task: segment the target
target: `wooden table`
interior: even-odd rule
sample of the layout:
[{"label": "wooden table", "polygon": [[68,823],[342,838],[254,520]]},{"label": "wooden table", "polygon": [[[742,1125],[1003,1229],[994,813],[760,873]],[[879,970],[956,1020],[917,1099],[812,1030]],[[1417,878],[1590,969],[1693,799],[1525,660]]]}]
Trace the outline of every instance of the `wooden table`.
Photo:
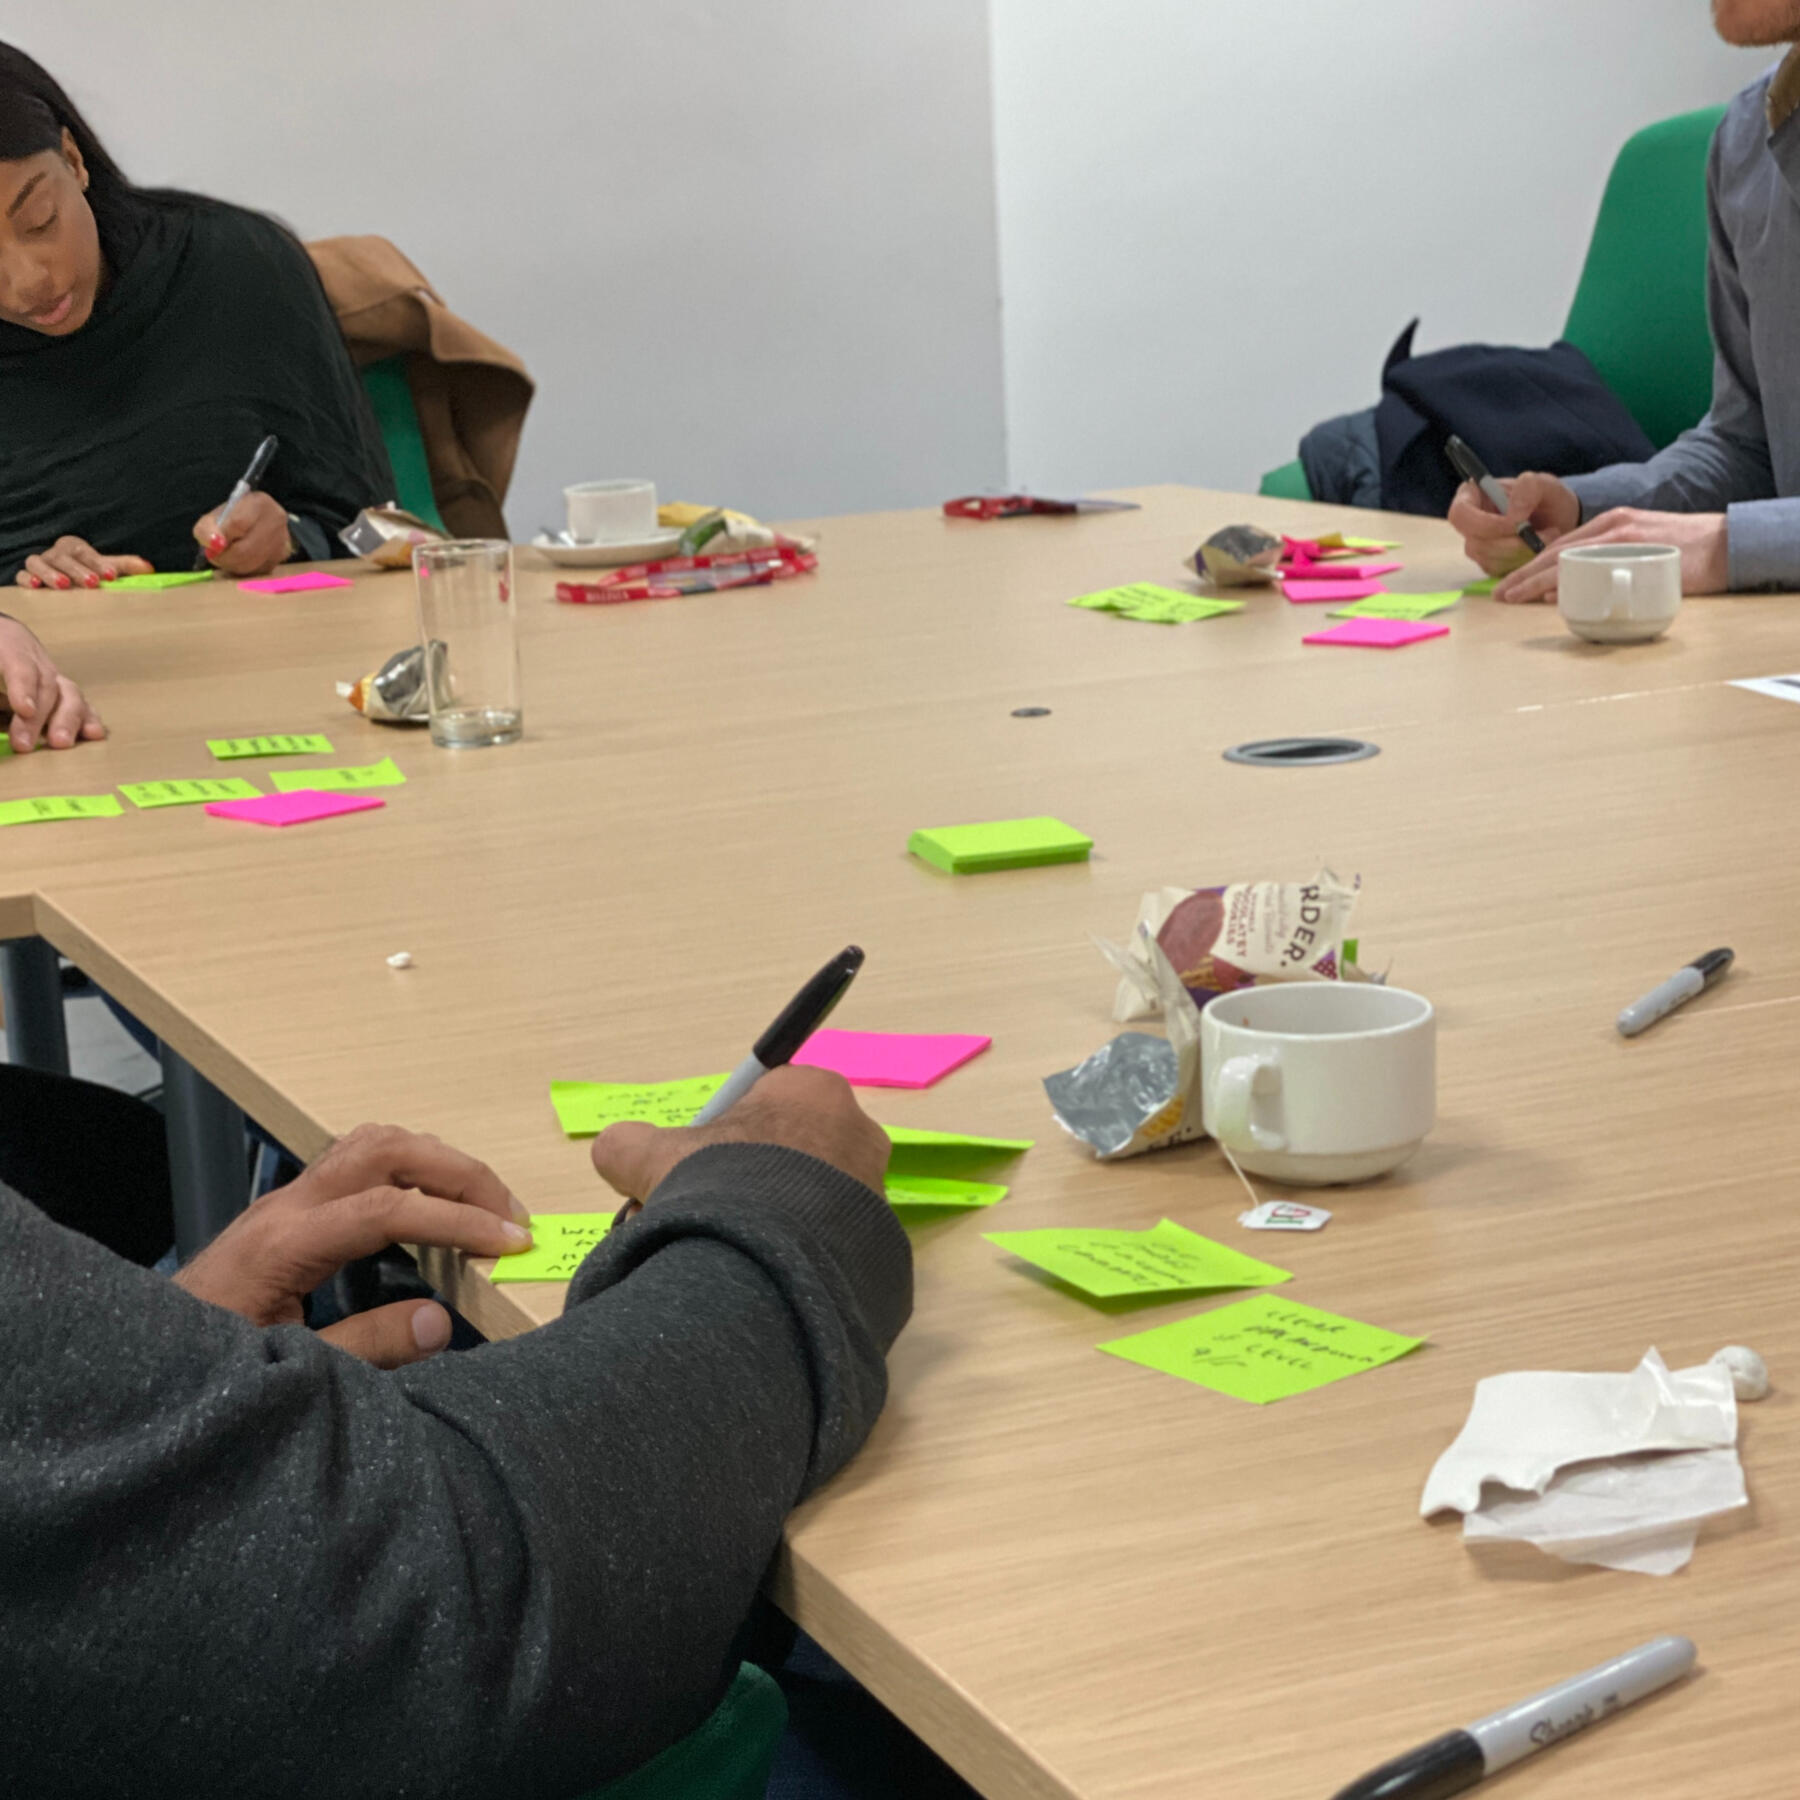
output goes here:
[{"label": "wooden table", "polygon": [[[105,746],[0,765],[1,796],[209,773],[208,735],[327,730],[343,763],[394,754],[410,777],[380,815],[266,834],[178,809],[0,836],[0,934],[38,931],[91,972],[235,1100],[303,1153],[369,1115],[435,1130],[493,1161],[537,1209],[601,1205],[584,1144],[562,1138],[545,1097],[551,1078],[654,1079],[727,1067],[803,973],[850,938],[871,950],[844,1025],[992,1032],[993,1049],[933,1091],[865,1096],[884,1121],[1038,1139],[995,1212],[917,1226],[918,1311],[893,1356],[893,1400],[865,1453],[792,1522],[776,1594],[827,1647],[995,1800],[1316,1800],[1381,1758],[1665,1630],[1699,1641],[1700,1677],[1513,1777],[1522,1795],[1714,1800],[1792,1791],[1800,1688],[1799,1207],[1800,956],[1787,838],[1800,785],[1800,711],[1724,684],[1800,666],[1793,601],[1749,596],[1691,603],[1664,643],[1605,652],[1576,643],[1550,611],[1464,602],[1446,639],[1392,654],[1301,647],[1322,613],[1259,597],[1241,616],[1168,629],[1071,610],[1066,598],[1126,580],[1175,581],[1198,538],[1234,519],[1403,538],[1408,590],[1456,586],[1469,573],[1442,525],[1165,488],[1130,515],[970,524],[915,513],[823,522],[819,575],[768,590],[600,610],[551,605],[548,571],[522,582],[527,740],[511,750],[450,753],[358,720],[332,694],[410,636],[409,577],[281,601],[218,591],[17,601],[97,698],[116,734]],[[1113,981],[1088,936],[1126,934],[1144,889],[1315,872],[1361,874],[1364,955],[1439,1006],[1440,1127],[1400,1176],[1330,1197],[1335,1219],[1316,1237],[1254,1239],[1235,1224],[1243,1193],[1210,1144],[1098,1167],[1052,1124],[1039,1082],[1108,1039]],[[1741,1433],[1752,1503],[1668,1581],[1567,1566],[1525,1551],[1479,1556],[1415,1515],[1421,1484],[1483,1375],[1513,1368],[1631,1368],[1651,1343],[1679,1366],[1732,1341],[1761,1349],[1778,1385]],[[1103,1339],[1204,1309],[1204,1299],[1158,1305],[1124,1323],[1024,1274],[980,1234],[1068,1221],[1144,1226],[1165,1215],[1294,1268],[1292,1296],[1430,1341],[1405,1362],[1263,1409],[1095,1353]],[[1091,864],[953,881],[905,856],[914,826],[1054,812],[1096,837]],[[1741,958],[1727,984],[1631,1044],[1611,1028],[1620,1005],[1720,941]],[[1382,755],[1346,768],[1261,772],[1220,759],[1240,739],[1320,730],[1371,737]],[[560,1295],[440,1267],[437,1278],[490,1334],[552,1316]]]}]

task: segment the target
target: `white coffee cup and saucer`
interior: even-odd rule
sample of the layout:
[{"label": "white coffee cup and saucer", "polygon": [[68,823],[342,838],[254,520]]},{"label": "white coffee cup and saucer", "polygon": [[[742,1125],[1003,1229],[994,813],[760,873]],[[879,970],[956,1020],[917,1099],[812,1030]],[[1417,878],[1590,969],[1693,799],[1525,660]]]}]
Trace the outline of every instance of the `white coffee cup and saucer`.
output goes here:
[{"label": "white coffee cup and saucer", "polygon": [[659,526],[655,483],[639,478],[583,482],[564,489],[567,526],[561,534],[540,533],[531,546],[562,567],[614,567],[663,559],[675,554],[682,535],[681,529]]},{"label": "white coffee cup and saucer", "polygon": [[1570,632],[1596,644],[1645,643],[1662,636],[1676,617],[1682,602],[1681,553],[1677,547],[1651,544],[1580,545],[1561,552],[1558,561],[1558,608]]},{"label": "white coffee cup and saucer", "polygon": [[1365,1181],[1387,1173],[1411,1157],[1435,1124],[1435,1015],[1429,1000],[1405,990],[1373,984],[1310,980],[1253,987],[1217,996],[1202,1011],[1200,1024],[1203,1116],[1206,1131],[1227,1149],[1243,1171],[1286,1185],[1321,1186]]}]

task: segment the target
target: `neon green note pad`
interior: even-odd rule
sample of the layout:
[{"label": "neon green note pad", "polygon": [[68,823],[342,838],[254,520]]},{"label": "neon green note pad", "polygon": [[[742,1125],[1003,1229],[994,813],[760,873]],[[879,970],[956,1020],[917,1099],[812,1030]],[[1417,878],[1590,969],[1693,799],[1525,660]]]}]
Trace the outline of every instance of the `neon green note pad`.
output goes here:
[{"label": "neon green note pad", "polygon": [[1417,1348],[1423,1340],[1403,1336],[1271,1294],[1260,1294],[1168,1325],[1098,1346],[1102,1351],[1237,1398],[1262,1404],[1287,1398],[1393,1361]]},{"label": "neon green note pad", "polygon": [[1100,1298],[1157,1293],[1175,1293],[1274,1285],[1291,1280],[1291,1273],[1195,1233],[1166,1218],[1147,1230],[1070,1227],[986,1234],[988,1241],[1081,1291]]},{"label": "neon green note pad", "polygon": [[1462,597],[1460,590],[1427,594],[1384,594],[1371,597],[1341,608],[1333,609],[1330,616],[1341,618],[1381,618],[1403,620],[1424,620],[1459,604]]},{"label": "neon green note pad", "polygon": [[214,571],[209,568],[201,571],[156,572],[126,576],[101,583],[104,591],[159,591],[214,581]]},{"label": "neon green note pad", "polygon": [[907,844],[910,852],[948,873],[964,874],[1088,860],[1092,847],[1092,839],[1053,817],[1033,818],[916,830]]},{"label": "neon green note pad", "polygon": [[207,748],[216,759],[224,760],[304,754],[331,754],[333,747],[329,739],[317,734],[272,734],[260,736],[207,740]]},{"label": "neon green note pad", "polygon": [[6,826],[99,817],[114,817],[122,814],[123,808],[115,795],[105,794],[88,796],[54,796],[23,799],[0,803],[0,826]]},{"label": "neon green note pad", "polygon": [[279,792],[352,790],[405,784],[406,778],[389,757],[375,764],[333,768],[285,769],[272,772],[269,779]]},{"label": "neon green note pad", "polygon": [[197,778],[120,784],[120,792],[136,807],[143,809],[260,797],[260,790],[244,778]]}]

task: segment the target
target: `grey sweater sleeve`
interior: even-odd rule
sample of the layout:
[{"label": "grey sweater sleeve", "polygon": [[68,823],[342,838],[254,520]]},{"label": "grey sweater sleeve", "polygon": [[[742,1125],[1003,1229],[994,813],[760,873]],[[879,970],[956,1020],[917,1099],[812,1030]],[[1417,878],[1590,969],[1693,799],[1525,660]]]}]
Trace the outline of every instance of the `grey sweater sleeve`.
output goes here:
[{"label": "grey sweater sleeve", "polygon": [[698,1724],[722,1695],[738,1633],[794,1501],[855,1453],[885,1399],[884,1353],[911,1309],[910,1248],[884,1199],[811,1157],[761,1146],[702,1151],[677,1168],[646,1212],[599,1246],[578,1274],[563,1317],[528,1336],[387,1374],[294,1327],[261,1330],[107,1254],[0,1188],[0,1715],[12,1793],[69,1797],[177,1792],[188,1799],[569,1797],[639,1765]]}]

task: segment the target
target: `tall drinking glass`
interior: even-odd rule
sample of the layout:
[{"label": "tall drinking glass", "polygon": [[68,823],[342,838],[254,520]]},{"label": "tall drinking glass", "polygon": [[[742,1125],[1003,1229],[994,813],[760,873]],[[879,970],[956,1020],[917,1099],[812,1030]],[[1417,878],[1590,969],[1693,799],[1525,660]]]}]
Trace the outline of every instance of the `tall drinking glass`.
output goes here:
[{"label": "tall drinking glass", "polygon": [[421,640],[424,651],[432,742],[443,747],[487,746],[517,741],[523,733],[511,544],[500,540],[462,540],[416,546],[413,557]]}]

